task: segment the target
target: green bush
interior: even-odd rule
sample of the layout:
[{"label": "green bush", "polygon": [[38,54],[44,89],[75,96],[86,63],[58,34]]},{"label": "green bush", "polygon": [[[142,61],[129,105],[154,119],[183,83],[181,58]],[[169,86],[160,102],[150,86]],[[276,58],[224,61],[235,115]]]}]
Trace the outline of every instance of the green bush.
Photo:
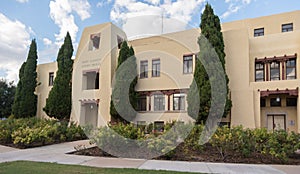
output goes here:
[{"label": "green bush", "polygon": [[289,159],[287,158],[292,155],[296,150],[300,148],[300,135],[293,132],[289,133],[283,130],[271,132],[265,128],[253,129],[245,129],[241,126],[230,128],[225,126],[217,129],[217,130],[210,140],[209,143],[218,150],[222,159],[225,160],[228,155],[237,153],[244,157],[247,157],[251,155],[256,153],[260,153],[264,155],[270,156],[275,159],[285,162]]},{"label": "green bush", "polygon": [[56,120],[52,120],[33,118],[24,118],[18,119],[10,118],[6,120],[0,121],[0,143],[3,144],[12,144],[12,143],[21,148],[28,147],[32,147],[39,146],[43,145],[76,140],[85,139],[86,137],[82,129],[78,126],[72,123],[68,126],[68,122],[60,122]]}]

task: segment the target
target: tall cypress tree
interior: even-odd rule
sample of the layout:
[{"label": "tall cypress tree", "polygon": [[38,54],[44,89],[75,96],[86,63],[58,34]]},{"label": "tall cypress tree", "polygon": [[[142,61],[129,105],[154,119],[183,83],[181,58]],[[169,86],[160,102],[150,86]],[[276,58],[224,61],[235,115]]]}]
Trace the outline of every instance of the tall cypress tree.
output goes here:
[{"label": "tall cypress tree", "polygon": [[[201,30],[201,34],[198,39],[198,43],[200,48],[199,57],[196,61],[194,76],[194,80],[191,85],[187,98],[188,102],[188,111],[189,115],[196,119],[196,122],[199,123],[206,121],[208,116],[211,105],[211,91],[210,80],[208,75],[205,69],[206,68],[214,68],[215,62],[211,61],[207,63],[207,67],[204,67],[199,59],[203,60],[204,57],[214,56],[210,53],[212,52],[211,48],[207,44],[203,44],[206,39],[214,50],[218,57],[222,65],[223,71],[225,72],[225,58],[224,46],[223,35],[222,36],[220,21],[218,16],[214,14],[212,7],[207,3],[205,9],[201,17],[201,22],[200,26]],[[225,116],[229,113],[231,106],[231,101],[228,96],[228,84],[229,80],[227,74],[225,73],[226,82],[226,99],[225,108],[223,116]],[[195,96],[199,96],[199,103],[196,102]],[[211,78],[215,77],[210,77]]]},{"label": "tall cypress tree", "polygon": [[[113,120],[117,121],[128,122],[132,121],[136,117],[134,109],[136,109],[137,103],[138,93],[134,90],[137,83],[137,71],[136,58],[134,55],[134,50],[131,45],[130,48],[125,40],[121,46],[119,53],[118,60],[117,72],[115,76],[115,82],[112,93],[110,105],[110,113]],[[125,89],[126,91],[128,86],[129,93],[123,90]],[[123,65],[121,69],[118,68]],[[130,106],[130,104],[133,108],[133,110]]]},{"label": "tall cypress tree", "polygon": [[72,85],[71,85],[73,66],[73,60],[71,59],[73,54],[73,50],[72,41],[69,32],[68,32],[64,40],[63,44],[59,50],[57,60],[58,65],[58,69],[56,73],[56,77],[54,80],[54,84],[50,92],[47,100],[46,101],[46,105],[43,109],[49,116],[62,120],[66,120],[70,118],[71,108],[71,93]]},{"label": "tall cypress tree", "polygon": [[23,63],[19,71],[19,81],[17,87],[13,106],[13,110],[12,110],[15,117],[18,118],[31,117],[36,115],[37,105],[37,97],[34,93],[37,85],[37,79],[36,81],[37,75],[36,69],[37,65],[37,47],[35,39],[33,39],[31,43],[28,55],[26,62]]}]

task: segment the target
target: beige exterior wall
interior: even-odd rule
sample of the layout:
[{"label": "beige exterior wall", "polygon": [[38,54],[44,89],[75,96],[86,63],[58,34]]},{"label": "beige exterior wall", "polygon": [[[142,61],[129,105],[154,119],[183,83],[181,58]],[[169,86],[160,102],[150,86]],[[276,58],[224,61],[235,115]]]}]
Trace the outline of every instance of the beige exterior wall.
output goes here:
[{"label": "beige exterior wall", "polygon": [[[222,28],[225,46],[226,60],[226,69],[229,79],[230,96],[233,104],[230,116],[222,121],[230,121],[232,125],[242,125],[251,128],[268,126],[267,115],[277,113],[286,114],[286,126],[287,130],[300,132],[300,111],[299,96],[297,107],[285,107],[284,103],[281,107],[260,107],[261,91],[265,91],[286,90],[284,89],[295,90],[300,86],[299,81],[300,73],[299,69],[300,61],[297,56],[297,79],[293,80],[287,80],[255,82],[255,59],[276,57],[281,57],[287,55],[300,55],[300,11],[291,12],[275,15],[237,21],[222,24]],[[72,120],[83,124],[88,120],[94,120],[91,118],[85,118],[85,106],[92,103],[97,103],[97,126],[107,123],[110,119],[109,111],[111,91],[111,86],[116,66],[118,53],[117,42],[117,34],[126,40],[126,35],[122,30],[110,23],[88,27],[84,30],[80,42],[74,63],[73,80],[73,93]],[[172,91],[180,89],[188,89],[193,77],[192,74],[183,74],[183,56],[187,54],[194,54],[199,52],[197,41],[200,32],[198,28],[174,33],[133,40],[128,43],[134,48],[137,59],[137,64],[138,72],[140,72],[140,61],[148,60],[148,78],[142,79],[138,79],[137,91],[142,92]],[[154,102],[152,93],[147,95],[147,112],[139,112],[137,119],[134,121],[147,121],[145,122],[178,120],[187,121],[193,120],[186,114],[187,103],[184,111],[178,112],[173,111],[173,95],[170,95],[170,99],[165,94],[165,108],[166,112],[153,111]],[[99,72],[100,84],[99,89],[91,90],[85,90],[84,86],[86,78],[85,73],[91,71]],[[46,97],[50,88],[45,86],[39,86],[36,93],[41,93],[38,106],[39,110],[37,115],[42,115],[40,111],[45,102]],[[98,50],[88,51],[91,34],[97,33],[101,33],[100,46]],[[161,73],[160,77],[152,77],[152,60],[160,58],[160,65]],[[47,68],[56,68],[51,64],[47,65],[39,65],[38,70],[38,79],[43,79],[47,77],[48,72]],[[293,23],[293,32],[281,33],[281,26],[288,23]],[[264,28],[264,36],[254,37],[254,29]],[[193,55],[193,71],[195,64],[195,55]],[[167,105],[168,100],[170,100],[170,111]],[[281,101],[285,102],[285,95]],[[268,97],[266,102],[269,103]]]},{"label": "beige exterior wall", "polygon": [[[117,35],[125,39],[127,38],[124,32],[110,23],[103,24],[85,28],[82,35],[74,63],[73,73],[72,94],[72,109],[71,120],[79,123],[84,125],[87,124],[93,124],[98,126],[105,124],[110,121],[110,116],[109,112],[110,104],[111,88],[112,80],[116,66],[117,58]],[[86,72],[92,72],[90,71],[99,72],[99,89],[91,89],[87,90],[85,87],[85,83],[94,83],[93,81],[87,82]],[[90,40],[90,35],[100,33],[100,44],[99,49],[93,50],[89,50]],[[85,117],[93,117],[87,114],[93,111],[86,111],[91,103],[97,104],[99,108],[89,108],[92,109],[97,109],[97,112],[93,112],[98,119],[90,118]],[[95,120],[98,123],[94,123]]]},{"label": "beige exterior wall", "polygon": [[[230,87],[233,106],[231,112],[231,125],[243,125],[250,128],[259,127],[267,127],[267,114],[284,113],[286,116],[286,124],[287,130],[300,132],[298,124],[299,120],[299,112],[297,112],[297,108],[287,107],[284,106],[285,99],[282,100],[283,107],[266,107],[261,109],[260,104],[260,91],[275,90],[295,89],[299,87],[299,75],[298,67],[300,62],[297,56],[297,79],[293,80],[266,81],[262,82],[255,82],[255,58],[260,58],[269,57],[299,54],[300,48],[300,31],[298,27],[300,26],[300,11],[293,12],[258,18],[232,22],[223,24],[226,58],[226,68],[230,81]],[[293,31],[284,33],[281,32],[281,26],[288,23],[293,23]],[[254,29],[264,27],[264,36],[258,37],[254,37]],[[295,125],[290,124],[291,121],[296,121]],[[280,67],[280,71],[281,77],[283,72]],[[267,104],[269,104],[269,100],[267,98]]]},{"label": "beige exterior wall", "polygon": [[57,65],[56,61],[55,63],[54,61],[53,63],[41,64],[37,66],[37,81],[38,85],[36,89],[36,94],[38,98],[37,107],[37,117],[42,118],[48,118],[47,114],[43,111],[43,109],[46,105],[46,100],[48,97],[48,95],[52,87],[53,86],[49,86],[49,73],[54,73],[54,77],[56,77]]}]

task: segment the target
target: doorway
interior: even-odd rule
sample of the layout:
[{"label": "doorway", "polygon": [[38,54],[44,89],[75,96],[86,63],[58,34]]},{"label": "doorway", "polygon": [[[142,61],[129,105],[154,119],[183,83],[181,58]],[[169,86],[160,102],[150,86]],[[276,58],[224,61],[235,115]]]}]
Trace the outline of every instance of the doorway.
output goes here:
[{"label": "doorway", "polygon": [[98,116],[98,105],[95,103],[86,103],[81,107],[83,107],[84,113],[85,125],[89,125],[95,128],[96,126],[97,128]]},{"label": "doorway", "polygon": [[282,114],[268,114],[267,117],[268,130],[286,130],[286,115]]}]

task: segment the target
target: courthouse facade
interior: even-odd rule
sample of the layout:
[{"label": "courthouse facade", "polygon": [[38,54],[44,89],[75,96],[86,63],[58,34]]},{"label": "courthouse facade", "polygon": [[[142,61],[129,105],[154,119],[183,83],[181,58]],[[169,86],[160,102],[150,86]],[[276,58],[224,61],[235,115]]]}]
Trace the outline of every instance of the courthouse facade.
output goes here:
[{"label": "courthouse facade", "polygon": [[[226,69],[229,79],[230,97],[233,105],[229,115],[221,120],[223,124],[240,125],[251,128],[265,127],[269,129],[283,129],[290,131],[300,132],[300,116],[299,93],[300,81],[299,60],[298,56],[300,52],[300,10],[286,13],[236,21],[222,24],[222,30],[225,44],[226,62]],[[187,113],[187,104],[186,99],[188,90],[193,78],[193,73],[195,69],[195,61],[199,48],[196,40],[200,34],[200,29],[192,29],[183,31],[144,38],[132,40],[127,43],[134,48],[137,59],[138,82],[136,89],[140,94],[138,105],[138,113],[135,121],[139,124],[154,122],[160,123],[175,120],[188,122],[193,120]],[[71,119],[83,125],[88,124],[99,126],[111,121],[110,112],[110,102],[119,49],[119,47],[123,40],[127,40],[126,35],[121,29],[111,23],[106,23],[89,27],[83,31],[74,62],[72,85],[72,110]],[[38,97],[37,117],[48,117],[42,109],[45,105],[46,99],[53,84],[57,68],[57,63],[39,64],[37,69],[39,85],[36,90]]]}]

